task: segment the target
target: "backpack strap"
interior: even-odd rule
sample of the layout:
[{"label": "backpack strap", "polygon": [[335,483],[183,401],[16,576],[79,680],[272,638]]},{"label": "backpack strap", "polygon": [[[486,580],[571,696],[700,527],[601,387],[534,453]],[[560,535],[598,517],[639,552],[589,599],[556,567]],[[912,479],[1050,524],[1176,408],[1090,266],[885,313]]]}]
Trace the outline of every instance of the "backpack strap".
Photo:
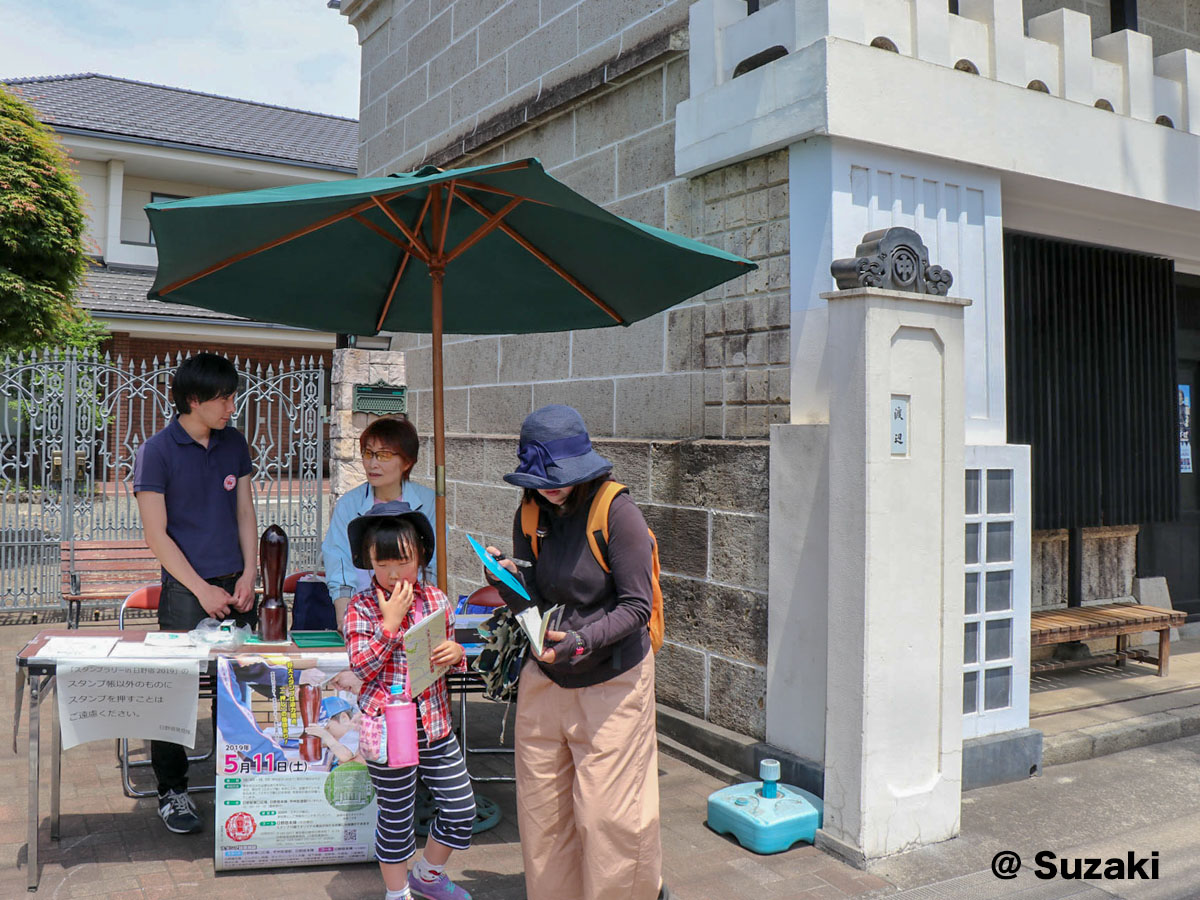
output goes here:
[{"label": "backpack strap", "polygon": [[601,484],[592,500],[587,519],[587,540],[594,557],[605,572],[611,572],[607,562],[609,529],[609,511],[612,503],[618,495],[628,490],[625,485],[612,481],[606,481]]},{"label": "backpack strap", "polygon": [[522,533],[530,543],[533,556],[536,561],[539,551],[539,542],[538,529],[540,513],[537,503],[533,500],[523,500],[521,504],[520,519]]}]

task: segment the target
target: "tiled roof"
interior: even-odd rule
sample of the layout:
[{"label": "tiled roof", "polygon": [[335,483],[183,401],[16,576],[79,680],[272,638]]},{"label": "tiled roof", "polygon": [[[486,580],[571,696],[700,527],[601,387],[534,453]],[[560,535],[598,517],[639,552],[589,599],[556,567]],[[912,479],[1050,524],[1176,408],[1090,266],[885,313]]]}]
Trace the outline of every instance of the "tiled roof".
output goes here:
[{"label": "tiled roof", "polygon": [[223,322],[247,322],[251,320],[206,309],[148,299],[147,294],[154,281],[154,273],[90,264],[77,298],[80,306],[101,317],[107,314],[131,315],[145,317],[200,318]]},{"label": "tiled roof", "polygon": [[81,74],[35,78],[0,79],[1,83],[17,89],[22,97],[36,108],[46,124],[114,136],[138,138],[252,155],[258,157],[356,171],[357,163],[358,124],[355,120],[95,74]]}]

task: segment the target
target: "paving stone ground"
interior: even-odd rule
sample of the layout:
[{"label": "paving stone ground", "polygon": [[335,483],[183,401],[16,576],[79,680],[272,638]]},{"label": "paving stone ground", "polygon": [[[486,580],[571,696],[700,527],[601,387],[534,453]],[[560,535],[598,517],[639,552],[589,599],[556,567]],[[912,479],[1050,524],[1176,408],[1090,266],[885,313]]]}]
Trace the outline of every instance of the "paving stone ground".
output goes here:
[{"label": "paving stone ground", "polygon": [[[212,856],[212,793],[196,795],[207,828],[200,835],[182,836],[168,833],[159,821],[154,800],[124,797],[112,741],[93,742],[63,753],[61,841],[52,842],[49,835],[49,710],[43,705],[43,766],[39,839],[40,897],[106,900],[161,900],[176,897],[357,900],[384,896],[377,865],[367,864],[215,873]],[[678,900],[724,900],[728,898],[792,898],[830,900],[892,892],[887,881],[854,869],[805,844],[778,855],[759,856],[705,827],[707,795],[726,783],[663,753],[659,763],[665,874]],[[497,827],[476,837],[475,846],[451,859],[451,875],[479,900],[519,900],[525,896],[512,784],[477,784],[477,791],[499,803],[504,817]],[[29,863],[26,844],[28,709],[23,710],[16,755],[6,746],[0,764],[0,898],[24,897]],[[491,743],[499,736],[502,706],[472,697],[468,713],[473,743]],[[18,650],[44,628],[62,625],[0,624],[0,650],[11,666]],[[510,757],[472,757],[473,772],[511,773]],[[13,690],[0,690],[0,722],[12,723]],[[212,769],[196,764],[192,771],[192,783],[212,783]],[[210,746],[211,722],[202,723],[200,746]],[[150,786],[148,768],[134,775],[140,785]],[[135,757],[141,755],[140,742],[134,742]]]}]

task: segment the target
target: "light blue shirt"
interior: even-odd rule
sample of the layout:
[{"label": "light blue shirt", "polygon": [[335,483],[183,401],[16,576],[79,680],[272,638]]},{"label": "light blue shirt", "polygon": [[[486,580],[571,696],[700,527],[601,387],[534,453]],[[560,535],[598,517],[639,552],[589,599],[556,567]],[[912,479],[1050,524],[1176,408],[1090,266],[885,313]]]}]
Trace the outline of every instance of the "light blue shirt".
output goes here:
[{"label": "light blue shirt", "polygon": [[[376,501],[369,483],[363,483],[342,496],[334,506],[329,527],[322,545],[326,583],[332,598],[348,596],[370,587],[372,574],[370,570],[358,569],[353,564],[348,538],[348,525],[352,519],[370,510]],[[435,494],[432,489],[407,480],[403,485],[401,499],[416,511],[424,513],[437,533],[436,520]],[[429,566],[429,581],[436,582],[436,552]]]}]

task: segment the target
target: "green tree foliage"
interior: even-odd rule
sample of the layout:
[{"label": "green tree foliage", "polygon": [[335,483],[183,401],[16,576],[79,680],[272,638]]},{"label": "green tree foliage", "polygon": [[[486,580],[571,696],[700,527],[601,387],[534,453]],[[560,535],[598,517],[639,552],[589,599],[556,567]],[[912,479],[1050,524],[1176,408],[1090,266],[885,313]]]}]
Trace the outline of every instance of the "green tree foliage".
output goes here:
[{"label": "green tree foliage", "polygon": [[81,195],[68,160],[52,131],[39,121],[35,109],[0,87],[0,352],[46,346],[96,348],[105,335],[104,329],[73,301],[87,264],[83,241],[85,223]]}]

